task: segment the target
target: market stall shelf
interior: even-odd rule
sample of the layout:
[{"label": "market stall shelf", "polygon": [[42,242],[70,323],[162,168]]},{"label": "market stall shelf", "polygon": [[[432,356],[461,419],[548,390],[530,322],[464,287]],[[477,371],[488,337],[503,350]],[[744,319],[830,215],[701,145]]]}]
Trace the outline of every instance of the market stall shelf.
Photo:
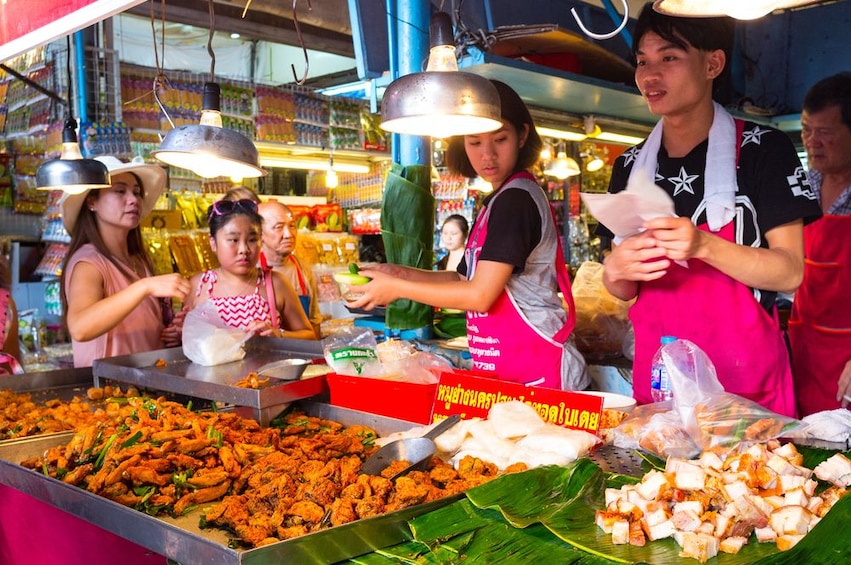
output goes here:
[{"label": "market stall shelf", "polygon": [[323,394],[328,390],[324,376],[310,377],[308,372],[299,380],[293,381],[271,378],[259,388],[236,386],[237,382],[270,363],[291,358],[311,360],[322,357],[321,342],[270,338],[254,338],[246,344],[247,355],[240,361],[213,366],[204,366],[192,362],[183,353],[181,348],[173,348],[96,360],[92,368],[94,386],[101,386],[106,379],[149,389],[175,393],[236,406],[238,413],[255,419],[264,427],[291,402]]},{"label": "market stall shelf", "polygon": [[[211,565],[263,565],[275,563],[320,564],[337,562],[410,539],[407,520],[459,500],[462,495],[451,496],[429,503],[335,527],[314,533],[252,549],[234,549],[229,546],[230,537],[225,531],[213,528],[201,530],[198,519],[204,509],[197,508],[178,518],[150,516],[84,490],[20,466],[18,462],[43,453],[48,449],[68,442],[70,433],[12,441],[0,442],[0,482],[158,553],[181,563],[203,563]],[[334,420],[350,425],[365,425],[384,435],[410,427],[411,423],[313,402],[303,402],[298,405],[311,415]]]}]

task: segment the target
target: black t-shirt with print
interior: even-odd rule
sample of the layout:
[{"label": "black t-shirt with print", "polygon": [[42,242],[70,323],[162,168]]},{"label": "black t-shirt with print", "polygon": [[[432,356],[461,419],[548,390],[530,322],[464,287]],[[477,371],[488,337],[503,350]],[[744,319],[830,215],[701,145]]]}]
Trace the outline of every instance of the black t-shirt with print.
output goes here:
[{"label": "black t-shirt with print", "polygon": [[[738,191],[736,197],[736,243],[747,246],[768,248],[765,233],[776,227],[800,219],[807,223],[820,217],[821,210],[791,141],[782,131],[746,121],[742,132],[737,174]],[[659,151],[655,182],[673,197],[677,216],[691,217],[696,226],[707,223],[705,208],[701,209],[704,192],[704,176],[708,138],[683,158],[670,158],[663,145]],[[625,151],[614,163],[609,189],[612,194],[624,190],[642,143]],[[767,311],[771,311],[777,293],[763,290],[758,293],[760,302]],[[600,224],[596,234],[611,238],[611,232]]]},{"label": "black t-shirt with print", "polygon": [[[507,187],[498,199],[494,201],[490,212],[488,233],[478,259],[514,265],[513,274],[523,273],[527,259],[533,250],[540,242],[542,227],[542,221],[536,204],[529,193],[524,190],[517,190]],[[467,273],[467,265],[464,257],[456,270],[464,277]],[[483,205],[487,205],[496,196],[496,192],[486,198]],[[474,237],[477,227],[474,225],[470,232],[470,238]]]}]

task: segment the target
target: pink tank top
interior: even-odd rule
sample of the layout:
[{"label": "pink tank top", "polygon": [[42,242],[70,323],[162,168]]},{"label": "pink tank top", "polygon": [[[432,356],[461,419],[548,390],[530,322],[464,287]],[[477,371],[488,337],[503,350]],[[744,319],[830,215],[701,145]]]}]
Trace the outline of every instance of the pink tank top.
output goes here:
[{"label": "pink tank top", "polygon": [[253,293],[244,295],[232,296],[213,296],[214,286],[218,279],[216,270],[206,271],[201,278],[201,284],[196,292],[196,296],[200,295],[201,288],[206,286],[209,299],[216,307],[218,314],[228,326],[244,330],[252,321],[261,320],[271,324],[272,320],[270,306],[266,299],[259,292],[265,285],[263,269],[258,269],[258,276]]},{"label": "pink tank top", "polygon": [[[111,330],[93,340],[82,342],[72,340],[75,367],[87,367],[92,365],[93,360],[102,358],[160,349],[164,347],[160,337],[164,327],[160,302],[152,296],[148,296],[123,320]],[[94,266],[100,272],[104,282],[104,296],[110,296],[126,288],[140,278],[134,273],[130,279],[90,244],[85,244],[73,255],[66,268],[66,294],[74,268],[78,263],[85,262]]]}]

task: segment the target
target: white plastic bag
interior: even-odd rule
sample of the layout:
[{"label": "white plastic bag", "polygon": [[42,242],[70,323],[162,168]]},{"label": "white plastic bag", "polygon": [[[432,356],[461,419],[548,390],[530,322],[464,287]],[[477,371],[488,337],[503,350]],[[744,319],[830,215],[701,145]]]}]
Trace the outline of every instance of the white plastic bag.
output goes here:
[{"label": "white plastic bag", "polygon": [[218,314],[215,304],[208,300],[186,314],[183,326],[183,352],[193,362],[201,365],[208,366],[218,365],[243,359],[245,355],[243,344],[253,335],[240,329],[227,326]]}]

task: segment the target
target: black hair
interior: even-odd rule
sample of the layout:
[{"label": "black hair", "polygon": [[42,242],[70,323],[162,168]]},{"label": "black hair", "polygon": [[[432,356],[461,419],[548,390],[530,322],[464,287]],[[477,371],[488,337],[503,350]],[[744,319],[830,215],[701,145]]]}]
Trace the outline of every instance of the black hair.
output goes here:
[{"label": "black hair", "polygon": [[457,223],[460,230],[465,240],[468,236],[469,232],[469,224],[467,220],[464,216],[457,214],[452,214],[445,218],[442,225],[445,226],[448,222],[453,222]]},{"label": "black hair", "polygon": [[[257,204],[249,199],[231,200],[221,199],[218,203],[214,203],[207,209],[207,218],[211,237],[215,238],[217,232],[229,222],[234,216],[241,215],[246,217],[261,230],[262,218],[257,211]],[[221,203],[226,203],[230,206],[222,207]],[[250,201],[250,206],[242,204]]]},{"label": "black hair", "polygon": [[[632,46],[633,56],[637,55],[641,39],[647,32],[654,32],[663,39],[685,50],[692,48],[706,52],[720,50],[724,52],[726,60],[723,70],[713,81],[713,99],[724,106],[731,101],[732,95],[731,72],[730,72],[735,26],[734,19],[727,17],[682,17],[665,15],[654,10],[651,2],[645,5],[639,15],[634,29]],[[744,2],[748,0],[738,0]]]},{"label": "black hair", "polygon": [[851,72],[845,71],[820,80],[809,89],[805,96],[803,103],[803,110],[809,113],[819,112],[833,106],[840,106],[842,123],[851,130]]},{"label": "black hair", "polygon": [[[519,151],[514,173],[529,169],[539,160],[543,143],[536,129],[532,118],[527,106],[516,92],[509,86],[501,81],[491,80],[499,95],[502,121],[511,126],[520,134],[524,125],[529,125],[529,131],[526,141]],[[462,175],[469,178],[475,178],[477,174],[467,156],[464,146],[464,136],[455,136],[450,138],[446,152],[446,165],[452,173]]]},{"label": "black hair", "polygon": [[[96,250],[118,269],[126,278],[131,279],[136,275],[125,265],[114,258],[108,249],[99,231],[95,212],[91,210],[90,203],[99,199],[102,193],[100,189],[89,190],[81,207],[71,235],[71,240],[63,262],[59,288],[64,320],[68,311],[67,297],[65,293],[65,283],[68,263],[79,249],[86,244],[92,244]],[[144,264],[148,272],[154,273],[153,262],[143,241],[141,227],[137,226],[127,233],[128,252],[130,256],[139,258]],[[139,199],[145,199],[145,187],[141,179],[135,172],[123,172],[133,176],[141,190]]]}]

